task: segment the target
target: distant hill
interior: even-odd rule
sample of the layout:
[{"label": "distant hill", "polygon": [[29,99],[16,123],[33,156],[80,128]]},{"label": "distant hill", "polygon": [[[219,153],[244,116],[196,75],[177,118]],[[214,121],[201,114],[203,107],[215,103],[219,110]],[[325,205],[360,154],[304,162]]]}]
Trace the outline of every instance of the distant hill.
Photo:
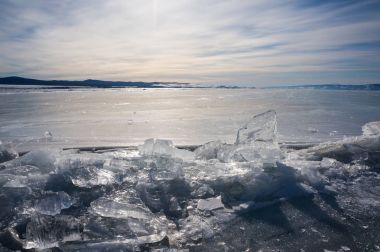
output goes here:
[{"label": "distant hill", "polygon": [[380,90],[380,84],[367,84],[359,85],[339,84],[319,84],[317,85],[301,85],[287,86],[269,87],[267,88],[274,89],[307,89],[326,90]]},{"label": "distant hill", "polygon": [[[147,88],[211,88],[232,89],[249,88],[253,89],[256,87],[229,86],[221,85],[217,86],[199,85],[194,85],[189,83],[173,82],[143,82],[121,81],[114,81],[96,80],[92,79],[72,81],[68,80],[41,80],[12,76],[8,77],[0,78],[0,84],[9,85],[21,85],[55,87],[53,88],[83,87],[106,88],[128,87]],[[316,85],[294,85],[280,86],[264,87],[259,89],[304,89],[327,90],[380,90],[380,84],[349,85],[347,84],[318,84]]]},{"label": "distant hill", "polygon": [[191,87],[189,83],[169,82],[141,82],[119,81],[110,81],[96,80],[90,79],[78,81],[60,80],[42,80],[25,78],[14,76],[10,77],[0,78],[0,84],[15,85],[31,85],[46,86],[69,87],[96,87],[101,88],[124,87],[131,87],[152,88],[169,87],[173,88],[180,87]]}]

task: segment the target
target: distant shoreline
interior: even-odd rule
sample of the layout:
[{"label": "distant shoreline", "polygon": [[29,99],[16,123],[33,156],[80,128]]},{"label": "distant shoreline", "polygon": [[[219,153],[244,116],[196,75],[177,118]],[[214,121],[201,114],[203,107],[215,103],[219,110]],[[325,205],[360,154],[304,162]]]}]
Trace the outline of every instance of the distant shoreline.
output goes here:
[{"label": "distant shoreline", "polygon": [[0,87],[8,89],[16,89],[22,87],[28,87],[32,89],[53,89],[68,90],[82,88],[208,88],[231,89],[300,89],[323,90],[357,90],[380,91],[380,84],[317,84],[295,85],[271,86],[266,87],[244,86],[215,85],[205,86],[188,83],[174,82],[153,82],[115,81],[95,80],[91,79],[85,80],[42,80],[18,77],[16,76],[0,78]]}]

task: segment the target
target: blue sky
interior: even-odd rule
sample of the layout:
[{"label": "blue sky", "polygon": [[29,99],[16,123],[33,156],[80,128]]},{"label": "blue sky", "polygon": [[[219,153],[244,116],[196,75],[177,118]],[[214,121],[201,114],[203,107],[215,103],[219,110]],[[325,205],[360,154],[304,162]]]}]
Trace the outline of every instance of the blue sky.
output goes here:
[{"label": "blue sky", "polygon": [[20,76],[45,79],[88,79],[159,81],[176,81],[209,84],[220,84],[265,86],[272,85],[338,83],[358,84],[367,83],[380,83],[380,1],[324,1],[204,0],[114,0],[110,1],[96,0],[0,0],[0,76]]}]

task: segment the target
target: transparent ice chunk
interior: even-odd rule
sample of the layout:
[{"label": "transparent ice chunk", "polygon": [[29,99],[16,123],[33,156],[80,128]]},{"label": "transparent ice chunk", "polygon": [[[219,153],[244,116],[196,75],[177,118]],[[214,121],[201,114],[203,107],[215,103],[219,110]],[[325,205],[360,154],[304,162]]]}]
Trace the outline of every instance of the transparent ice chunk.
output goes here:
[{"label": "transparent ice chunk", "polygon": [[207,160],[211,159],[215,159],[217,158],[218,152],[222,146],[223,145],[221,141],[211,141],[197,148],[194,152],[196,158],[199,159],[203,159]]},{"label": "transparent ice chunk", "polygon": [[133,232],[135,240],[136,238],[139,243],[145,243],[156,242],[162,239],[166,234],[167,226],[165,222],[166,218],[161,217],[154,214],[145,206],[134,190],[131,189],[126,191],[119,191],[108,197],[103,197],[91,203],[91,212],[99,216],[119,219],[123,220],[127,220],[129,230]]},{"label": "transparent ice chunk", "polygon": [[37,201],[34,207],[35,211],[36,211],[42,214],[51,215],[56,215],[60,213],[62,209],[65,209],[70,207],[74,202],[68,194],[62,191],[58,191],[60,192],[49,192],[45,194],[42,198]]},{"label": "transparent ice chunk", "polygon": [[84,168],[78,169],[74,169],[70,171],[70,177],[71,181],[75,186],[85,188],[90,188],[96,186],[101,186],[120,183],[120,182],[117,176],[111,171],[103,169],[100,169],[96,167],[93,166],[89,166]]},{"label": "transparent ice chunk", "polygon": [[150,173],[151,178],[156,181],[169,180],[179,179],[183,177],[184,175],[183,170],[182,168],[183,164],[182,160],[170,158],[171,157],[155,157],[150,164],[151,168]]},{"label": "transparent ice chunk", "polygon": [[215,235],[214,228],[215,228],[213,224],[209,222],[208,218],[203,218],[199,216],[195,215],[191,215],[185,219],[183,219],[179,220],[180,231],[180,235],[179,240],[183,239],[184,241],[189,242],[197,242],[210,238]]},{"label": "transparent ice chunk", "polygon": [[117,192],[108,197],[102,197],[96,200],[91,203],[91,211],[101,216],[107,217],[127,219],[127,218],[146,219],[153,217],[152,213],[150,211],[144,204],[138,196],[137,191],[130,189],[129,190]]},{"label": "transparent ice chunk", "polygon": [[219,197],[204,199],[200,199],[198,202],[197,208],[200,210],[205,211],[210,211],[219,209],[224,208],[224,205],[221,200],[221,196],[217,196]]},{"label": "transparent ice chunk", "polygon": [[26,176],[5,175],[1,175],[7,177],[7,181],[3,186],[3,187],[8,188],[27,188],[29,191],[33,189],[42,190],[45,185],[49,175],[45,174],[35,173],[32,173]]},{"label": "transparent ice chunk", "polygon": [[165,237],[167,232],[166,227],[167,226],[163,224],[159,218],[153,218],[148,221],[143,220],[142,222],[140,219],[129,218],[131,219],[128,219],[128,225],[130,229],[131,229],[135,236],[137,241],[139,244],[152,243],[160,241]]},{"label": "transparent ice chunk", "polygon": [[107,156],[102,156],[90,153],[61,153],[61,154],[57,159],[56,157],[55,163],[56,169],[58,173],[63,172],[70,170],[79,170],[85,167],[95,167],[100,169],[103,168],[104,164],[110,160]]},{"label": "transparent ice chunk", "polygon": [[370,136],[351,137],[339,141],[322,143],[318,145],[292,153],[293,158],[296,158],[310,161],[311,160],[319,161],[325,158],[331,158],[339,161],[343,163],[360,162],[368,163],[370,165],[374,165],[380,161],[380,156],[379,152],[380,148],[380,135],[374,135]]},{"label": "transparent ice chunk", "polygon": [[220,161],[225,162],[249,162],[254,161],[261,164],[265,166],[272,167],[276,166],[276,162],[282,159],[283,155],[281,150],[278,145],[264,143],[253,145],[246,145],[232,146],[228,148],[222,150],[218,153],[218,157]]},{"label": "transparent ice chunk", "polygon": [[172,141],[168,140],[156,139],[146,139],[143,145],[138,146],[139,152],[141,155],[146,156],[170,156],[183,159],[193,159],[194,157],[194,153],[183,149],[179,149],[174,146]]},{"label": "transparent ice chunk", "polygon": [[193,160],[194,158],[194,152],[186,150],[187,149],[181,149],[175,148],[174,147],[172,156],[175,158],[183,159],[184,160]]},{"label": "transparent ice chunk", "polygon": [[40,174],[40,172],[39,168],[34,166],[28,165],[24,165],[20,166],[9,166],[4,169],[0,171],[0,174],[9,174],[22,176],[26,176],[30,174],[36,174],[36,173]]},{"label": "transparent ice chunk", "polygon": [[378,122],[370,122],[362,126],[363,135],[365,136],[369,136],[380,135],[380,121],[376,121]]},{"label": "transparent ice chunk", "polygon": [[[115,243],[121,243],[131,245],[145,244],[158,242],[164,239],[166,235],[166,229],[159,218],[150,220],[129,218],[125,219],[95,216],[91,216],[86,221],[84,225],[84,240],[91,241],[91,245],[98,243],[104,242],[104,247],[98,251],[114,251],[112,244]],[[136,249],[132,250],[125,250],[125,248],[117,251],[140,251]]]},{"label": "transparent ice chunk", "polygon": [[144,144],[138,147],[141,155],[151,156],[152,155],[169,155],[169,156],[173,154],[173,149],[174,147],[172,141],[168,140],[156,139],[148,139],[146,140],[145,140]]},{"label": "transparent ice chunk", "polygon": [[282,151],[281,151],[277,141],[277,130],[276,111],[270,110],[266,112],[255,116],[243,127],[238,132],[236,141],[234,145],[223,145],[218,151],[217,156],[220,161],[225,162],[248,162],[255,161],[266,166],[276,166],[276,162],[282,159]]},{"label": "transparent ice chunk", "polygon": [[237,137],[235,144],[238,145],[247,144],[251,144],[255,142],[277,143],[277,125],[276,112],[272,109],[261,114],[255,115],[247,124],[240,128],[238,132]]},{"label": "transparent ice chunk", "polygon": [[105,198],[101,198],[91,203],[91,210],[95,213],[102,216],[106,217],[119,218],[125,218],[148,219],[151,217],[151,213],[148,209],[138,205],[132,204],[125,202],[121,202],[110,199]]},{"label": "transparent ice chunk", "polygon": [[7,167],[13,167],[24,166],[28,165],[38,167],[40,172],[43,173],[55,172],[55,162],[56,156],[58,153],[57,151],[44,149],[40,149],[38,150],[33,150],[20,157],[10,161],[4,164],[6,168]]},{"label": "transparent ice chunk", "polygon": [[81,240],[81,225],[79,221],[75,218],[71,216],[60,215],[53,217],[54,216],[39,215],[33,217],[26,227],[26,240],[25,249],[30,249],[34,248],[39,249],[43,249],[55,247],[58,247],[60,242],[64,242],[71,241]]},{"label": "transparent ice chunk", "polygon": [[206,184],[202,184],[202,185],[195,189],[191,194],[193,197],[200,198],[209,197],[214,195],[214,191],[210,186]]},{"label": "transparent ice chunk", "polygon": [[9,177],[9,181],[4,184],[3,187],[8,188],[20,188],[27,187],[27,176],[11,176],[13,177]]},{"label": "transparent ice chunk", "polygon": [[14,159],[18,157],[18,153],[9,145],[7,145],[3,144],[0,140],[0,163],[1,163]]}]

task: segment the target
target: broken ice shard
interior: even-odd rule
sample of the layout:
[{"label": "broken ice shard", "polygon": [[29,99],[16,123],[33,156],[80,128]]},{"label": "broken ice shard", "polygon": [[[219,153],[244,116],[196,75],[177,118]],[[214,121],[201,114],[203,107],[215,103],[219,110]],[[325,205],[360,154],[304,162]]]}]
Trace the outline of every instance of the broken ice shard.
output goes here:
[{"label": "broken ice shard", "polygon": [[[23,188],[27,189],[30,193],[32,189],[41,190],[45,185],[47,178],[48,180],[48,175],[44,175],[37,173],[32,173],[27,176],[18,176],[6,174],[1,175],[2,179],[6,178],[7,182],[3,185],[3,187],[12,188]],[[0,184],[4,182],[5,181],[0,181]]]},{"label": "broken ice shard", "polygon": [[201,184],[197,189],[194,189],[191,194],[194,197],[201,198],[213,196],[215,194],[213,189],[209,186],[205,184]]},{"label": "broken ice shard", "polygon": [[58,191],[60,192],[50,192],[46,193],[46,195],[35,204],[34,208],[37,212],[48,215],[56,215],[60,213],[62,209],[64,209],[68,208],[74,203],[70,196],[64,192],[62,191]]},{"label": "broken ice shard", "polygon": [[218,209],[224,208],[224,206],[221,200],[221,196],[217,196],[219,197],[204,199],[200,199],[198,202],[197,208],[200,210],[205,211],[217,210]]},{"label": "broken ice shard", "polygon": [[18,157],[18,153],[10,146],[4,145],[0,140],[0,163],[8,161],[14,159]]},{"label": "broken ice shard", "polygon": [[257,115],[252,118],[246,125],[239,129],[236,140],[235,144],[238,145],[247,144],[251,144],[257,142],[277,143],[277,126],[276,113],[274,110],[270,110],[263,113]]},{"label": "broken ice shard", "polygon": [[151,212],[144,204],[138,196],[136,191],[131,189],[126,191],[120,191],[113,194],[108,197],[103,197],[91,203],[91,212],[99,216],[124,220],[128,220],[128,225],[138,243],[152,242],[156,242],[163,239],[166,234],[167,227],[163,220]]},{"label": "broken ice shard", "polygon": [[43,173],[47,173],[55,171],[55,164],[56,156],[58,152],[45,149],[42,149],[38,150],[33,150],[24,155],[20,157],[10,161],[5,164],[3,164],[7,167],[16,167],[20,166],[27,165],[38,167],[40,172]]},{"label": "broken ice shard", "polygon": [[51,216],[42,215],[33,217],[27,225],[26,230],[26,240],[25,249],[37,248],[38,249],[43,249],[55,247],[58,247],[60,242],[73,241],[80,240],[82,227],[79,221],[75,218],[71,216],[60,215],[53,217]]},{"label": "broken ice shard", "polygon": [[370,122],[362,126],[363,135],[365,136],[369,136],[380,135],[380,121],[376,121],[378,122]]},{"label": "broken ice shard", "polygon": [[150,165],[151,165],[152,169],[150,172],[150,176],[154,181],[171,180],[179,179],[183,178],[184,174],[182,167],[183,163],[181,160],[175,159],[168,157],[156,157]]},{"label": "broken ice shard", "polygon": [[216,227],[209,222],[207,218],[203,218],[199,216],[195,215],[191,215],[184,219],[180,219],[179,221],[180,233],[179,232],[180,237],[186,241],[193,240],[191,241],[197,242],[202,241],[200,240],[211,238],[214,234],[214,230]]},{"label": "broken ice shard", "polygon": [[100,169],[94,166],[89,166],[84,168],[71,170],[70,175],[71,181],[75,186],[83,188],[90,188],[96,186],[103,185],[115,184],[120,182],[117,178],[117,176],[111,171],[103,169]]},{"label": "broken ice shard", "polygon": [[112,199],[101,198],[91,203],[91,208],[92,212],[104,217],[121,218],[128,218],[145,219],[149,219],[151,214],[149,209],[145,208],[141,206],[132,204],[125,202],[116,201]]},{"label": "broken ice shard", "polygon": [[138,146],[139,151],[140,155],[149,156],[170,156],[183,159],[190,159],[194,158],[194,153],[190,151],[185,150],[176,148],[171,140],[153,139],[146,139],[143,145]]},{"label": "broken ice shard", "polygon": [[223,145],[221,141],[211,141],[197,148],[194,152],[197,159],[203,159],[207,160],[212,159],[216,159],[219,150],[222,146]]},{"label": "broken ice shard", "polygon": [[138,196],[137,192],[131,189],[124,191],[119,191],[114,193],[108,197],[102,197],[96,200],[91,203],[91,211],[96,214],[104,217],[108,217],[126,219],[130,218],[143,219],[148,219],[152,217],[152,214],[148,208],[144,204]]},{"label": "broken ice shard", "polygon": [[183,149],[174,148],[173,151],[172,157],[177,158],[179,158],[185,160],[190,160],[194,159],[194,153],[191,151],[190,151]]},{"label": "broken ice shard", "polygon": [[148,156],[155,155],[172,155],[172,151],[174,147],[172,141],[168,140],[156,139],[149,139],[145,140],[144,144],[140,146],[139,147],[140,154]]},{"label": "broken ice shard", "polygon": [[[332,158],[339,161],[343,163],[359,162],[363,162],[370,166],[374,165],[375,167],[380,161],[380,156],[379,152],[380,146],[380,135],[376,134],[372,134],[376,131],[371,131],[370,130],[367,124],[363,126],[364,136],[346,138],[335,142],[330,142],[322,143],[312,147],[298,151],[294,153],[297,157],[293,157],[295,158],[302,159],[310,161],[319,161],[325,158]],[[371,135],[365,135],[371,133]]]},{"label": "broken ice shard", "polygon": [[276,111],[270,110],[255,116],[243,127],[238,132],[236,141],[233,146],[223,145],[218,151],[218,159],[224,162],[236,161],[239,162],[247,162],[254,161],[269,166],[275,166],[275,163],[283,157],[277,141],[277,130]]}]

